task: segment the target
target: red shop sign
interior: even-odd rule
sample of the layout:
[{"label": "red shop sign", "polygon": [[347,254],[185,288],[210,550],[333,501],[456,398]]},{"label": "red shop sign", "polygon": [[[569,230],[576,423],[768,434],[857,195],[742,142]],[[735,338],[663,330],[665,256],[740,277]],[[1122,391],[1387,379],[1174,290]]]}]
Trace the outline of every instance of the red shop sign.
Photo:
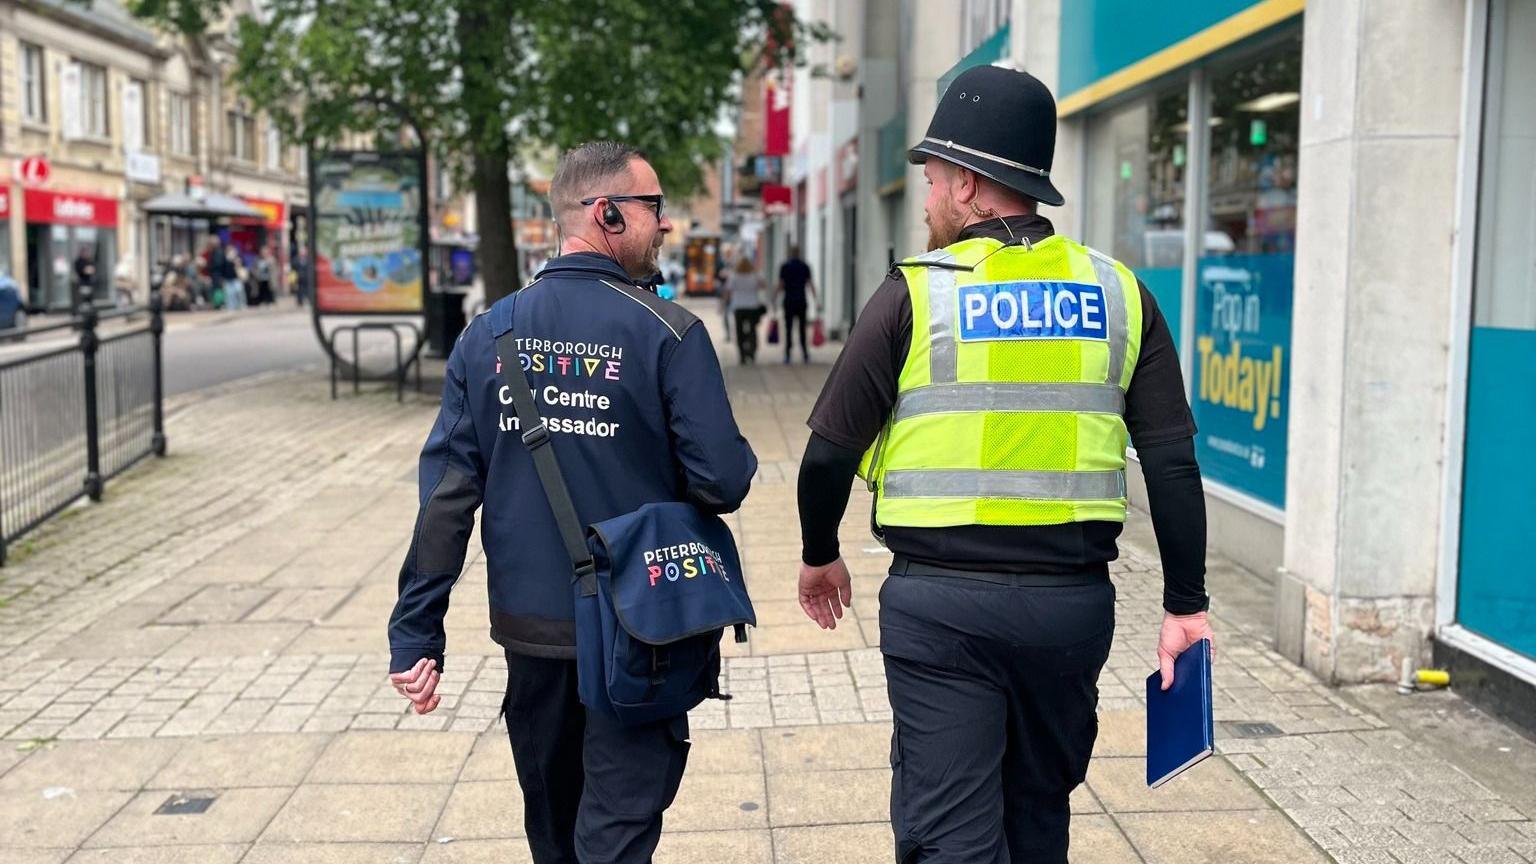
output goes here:
[{"label": "red shop sign", "polygon": [[10,212],[10,200],[11,194],[9,188],[4,185],[0,185],[0,219],[8,219]]},{"label": "red shop sign", "polygon": [[269,228],[282,228],[284,223],[285,204],[281,201],[258,198],[246,196],[242,196],[242,201],[263,214],[260,223]]},{"label": "red shop sign", "polygon": [[118,219],[118,201],[114,199],[82,194],[26,189],[24,193],[25,215],[28,222],[117,228]]}]

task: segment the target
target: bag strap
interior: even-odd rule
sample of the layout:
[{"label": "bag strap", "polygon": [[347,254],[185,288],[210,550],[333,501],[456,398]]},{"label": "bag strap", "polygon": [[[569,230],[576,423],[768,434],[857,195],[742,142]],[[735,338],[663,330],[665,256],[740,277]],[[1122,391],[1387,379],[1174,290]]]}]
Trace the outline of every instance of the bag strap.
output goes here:
[{"label": "bag strap", "polygon": [[580,582],[582,596],[594,596],[597,590],[594,561],[585,539],[585,531],[573,503],[556,455],[552,448],[549,431],[535,404],[530,383],[518,362],[514,336],[510,327],[513,309],[509,307],[507,315],[509,329],[495,339],[503,382],[508,388],[518,420],[522,441],[532,458],[542,487],[573,566],[574,578]]}]

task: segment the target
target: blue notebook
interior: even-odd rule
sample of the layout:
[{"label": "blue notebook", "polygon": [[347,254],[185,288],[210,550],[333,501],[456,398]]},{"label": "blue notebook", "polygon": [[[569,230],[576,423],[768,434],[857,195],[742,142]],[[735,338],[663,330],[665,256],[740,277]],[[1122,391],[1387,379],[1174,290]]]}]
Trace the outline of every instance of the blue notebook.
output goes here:
[{"label": "blue notebook", "polygon": [[1174,684],[1166,691],[1161,690],[1161,675],[1156,671],[1146,679],[1147,717],[1147,782],[1149,787],[1156,788],[1212,754],[1214,749],[1212,684],[1210,660],[1210,641],[1202,639],[1183,652],[1175,661]]}]

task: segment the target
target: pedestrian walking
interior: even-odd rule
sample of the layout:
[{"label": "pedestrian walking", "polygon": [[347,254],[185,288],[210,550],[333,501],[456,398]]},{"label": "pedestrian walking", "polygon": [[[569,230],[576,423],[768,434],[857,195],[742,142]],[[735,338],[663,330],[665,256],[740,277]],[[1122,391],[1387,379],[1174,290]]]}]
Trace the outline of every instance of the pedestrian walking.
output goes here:
[{"label": "pedestrian walking", "polygon": [[[662,300],[637,284],[654,273],[662,240],[672,229],[656,172],[635,150],[612,142],[581,144],[559,160],[549,192],[563,239],[560,255],[547,263],[532,283],[471,321],[448,360],[441,411],[420,458],[421,507],[390,622],[391,680],[422,715],[437,708],[444,665],[444,618],[478,508],[488,576],[491,635],[505,650],[508,678],[503,708],[523,799],[525,829],[535,864],[649,863],[686,764],[689,732],[686,713],[652,722],[627,723],[604,711],[586,708],[578,695],[572,564],[531,450],[551,447],[580,522],[591,525],[654,502],[689,502],[713,514],[734,511],[745,497],[758,463],[732,415],[715,349],[705,326],[680,305]],[[545,423],[524,431],[503,368],[526,376]]]},{"label": "pedestrian walking", "polygon": [[77,248],[77,255],[73,264],[73,280],[76,302],[80,303],[89,302],[93,299],[97,269],[93,246],[82,244]]},{"label": "pedestrian walking", "polygon": [[222,289],[223,307],[228,310],[238,310],[246,308],[246,294],[237,252],[233,247],[216,240],[210,258],[210,269],[216,282]]},{"label": "pedestrian walking", "polygon": [[301,248],[295,257],[293,263],[292,276],[294,283],[294,289],[297,305],[301,307],[305,305],[309,290],[309,260],[307,250]]},{"label": "pedestrian walking", "polygon": [[757,272],[750,258],[743,253],[737,260],[731,275],[726,278],[721,296],[725,314],[733,326],[740,364],[744,365],[754,363],[757,346],[757,326],[765,312],[762,296],[767,288],[765,280]]},{"label": "pedestrian walking", "polygon": [[797,327],[803,361],[809,363],[809,344],[806,339],[807,313],[816,300],[811,269],[801,258],[798,246],[790,246],[787,260],[780,266],[778,282],[775,291],[775,299],[781,306],[784,323],[785,364],[791,363],[795,332]]},{"label": "pedestrian walking", "polygon": [[266,246],[260,252],[253,265],[253,276],[257,288],[255,305],[269,305],[277,302],[273,284],[277,274],[277,264],[271,248]]},{"label": "pedestrian walking", "polygon": [[833,628],[853,593],[837,534],[856,472],[875,494],[873,524],[895,559],[880,594],[881,645],[894,717],[891,814],[900,862],[1067,862],[1070,796],[1085,776],[1096,735],[1097,682],[1113,638],[1115,591],[1107,573],[1126,514],[1126,441],[1137,447],[1165,573],[1162,626],[1155,654],[1165,688],[1172,682],[1174,657],[1211,632],[1206,619],[1204,502],[1192,439],[1195,430],[1169,329],[1150,293],[1124,265],[1056,233],[1037,207],[1064,203],[1050,180],[1057,110],[1049,90],[1026,73],[986,65],[965,72],[947,88],[924,139],[908,152],[927,177],[928,253],[897,264],[863,311],[813,410],[799,482],[803,544],[798,600],[822,628]]}]

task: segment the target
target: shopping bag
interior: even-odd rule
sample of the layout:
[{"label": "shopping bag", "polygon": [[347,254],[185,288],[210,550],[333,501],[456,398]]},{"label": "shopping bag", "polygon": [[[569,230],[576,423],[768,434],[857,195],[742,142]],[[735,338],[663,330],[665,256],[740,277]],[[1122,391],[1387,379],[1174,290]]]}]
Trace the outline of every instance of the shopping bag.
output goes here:
[{"label": "shopping bag", "polygon": [[812,322],[811,343],[813,347],[822,347],[826,341],[825,329],[822,320],[818,318]]},{"label": "shopping bag", "polygon": [[772,318],[769,323],[766,339],[767,344],[779,344],[779,322],[777,318]]}]

